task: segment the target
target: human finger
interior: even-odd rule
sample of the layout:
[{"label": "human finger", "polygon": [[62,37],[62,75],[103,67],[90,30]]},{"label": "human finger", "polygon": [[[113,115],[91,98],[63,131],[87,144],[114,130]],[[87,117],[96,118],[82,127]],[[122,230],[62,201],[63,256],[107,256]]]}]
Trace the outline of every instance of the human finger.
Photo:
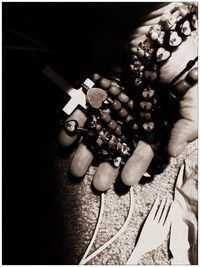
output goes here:
[{"label": "human finger", "polygon": [[[65,128],[62,128],[60,132],[58,138],[59,143],[63,146],[66,147],[70,146],[76,139],[78,137],[78,133],[74,135],[70,135],[69,132],[68,134]],[[71,121],[71,120],[75,120],[77,122],[78,126],[79,127],[83,127],[86,121],[87,121],[87,117],[85,113],[81,110],[77,108],[67,119],[65,123]]]},{"label": "human finger", "polygon": [[108,162],[103,162],[98,166],[97,170],[93,179],[93,185],[95,189],[102,192],[107,190],[111,187],[114,180],[117,177],[119,170],[120,169],[113,166]]},{"label": "human finger", "polygon": [[121,174],[121,178],[124,184],[131,186],[135,185],[140,179],[141,178],[148,168],[154,156],[154,153],[150,145],[146,143],[143,141],[139,141],[137,146],[132,155],[128,160],[123,169]]},{"label": "human finger", "polygon": [[73,176],[78,177],[83,177],[86,173],[93,159],[93,155],[87,148],[83,143],[80,143],[76,152],[75,153],[70,166],[70,171]]},{"label": "human finger", "polygon": [[170,137],[168,145],[168,149],[169,155],[173,157],[177,157],[186,147],[188,143],[194,141],[197,137],[198,133],[197,112],[197,90],[196,86],[195,86],[188,90],[188,91],[180,102],[180,113],[181,119],[178,120],[175,124],[171,131]]}]

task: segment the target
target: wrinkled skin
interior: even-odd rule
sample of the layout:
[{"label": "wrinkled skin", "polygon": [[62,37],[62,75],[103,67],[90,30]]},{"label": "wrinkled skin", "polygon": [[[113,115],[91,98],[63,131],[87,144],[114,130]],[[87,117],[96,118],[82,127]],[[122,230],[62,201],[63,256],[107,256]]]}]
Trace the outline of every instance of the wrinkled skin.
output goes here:
[{"label": "wrinkled skin", "polygon": [[[194,141],[197,137],[197,85],[189,88],[180,101],[180,118],[173,126],[168,143],[168,152],[170,156],[177,157],[185,148],[189,142]],[[121,177],[122,181],[127,185],[135,185],[146,171],[154,156],[154,153],[150,145],[140,140],[137,147],[127,162],[122,170]],[[173,80],[186,66],[189,60],[194,59],[197,55],[197,48],[194,40],[189,36],[176,51],[174,51],[168,61],[160,69],[160,84],[166,84]],[[107,162],[103,162],[99,166],[94,177],[93,184],[97,190],[102,191],[109,189],[118,174],[118,168],[116,168]],[[84,144],[80,144],[71,163],[71,167],[70,169],[72,174],[77,177],[82,177],[87,171],[92,161],[93,157],[92,153],[88,150]],[[148,31],[149,26],[158,22],[160,15],[162,15],[164,10],[173,10],[175,5],[174,2],[149,14],[145,22],[133,32],[131,39],[134,44],[138,43],[144,38],[144,34]],[[67,147],[73,143],[76,137],[68,136],[66,132],[62,129],[59,136],[59,140],[61,144]],[[83,126],[87,119],[85,115],[79,110],[75,110],[73,114],[67,120],[76,119],[81,127]],[[179,79],[182,79],[188,74],[186,73]]]}]

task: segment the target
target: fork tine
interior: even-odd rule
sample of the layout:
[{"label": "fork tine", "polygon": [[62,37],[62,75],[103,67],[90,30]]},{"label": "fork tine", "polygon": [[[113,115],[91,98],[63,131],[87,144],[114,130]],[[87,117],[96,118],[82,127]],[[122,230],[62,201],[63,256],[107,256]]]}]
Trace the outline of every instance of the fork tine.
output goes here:
[{"label": "fork tine", "polygon": [[155,201],[147,218],[148,219],[152,219],[152,221],[155,217],[156,212],[160,201],[159,197],[161,196],[158,194],[156,199],[155,200]]},{"label": "fork tine", "polygon": [[163,211],[166,201],[166,198],[164,197],[161,202],[160,206],[155,217],[155,221],[159,222],[160,220],[162,215],[161,215]]},{"label": "fork tine", "polygon": [[164,208],[162,215],[160,219],[160,224],[161,222],[164,226],[164,224],[167,218],[168,214],[169,208],[172,202],[168,199],[170,198],[167,198],[167,201]]},{"label": "fork tine", "polygon": [[166,228],[167,230],[169,228],[172,221],[172,217],[174,209],[174,204],[171,200],[170,206],[171,205],[169,209],[169,211],[166,219],[164,223],[164,225]]}]

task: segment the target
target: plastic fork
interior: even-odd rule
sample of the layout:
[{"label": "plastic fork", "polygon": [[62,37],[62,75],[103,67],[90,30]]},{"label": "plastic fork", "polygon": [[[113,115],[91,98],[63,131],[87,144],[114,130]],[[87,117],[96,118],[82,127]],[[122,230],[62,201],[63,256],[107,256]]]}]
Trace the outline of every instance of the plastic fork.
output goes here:
[{"label": "plastic fork", "polygon": [[160,204],[160,200],[159,196],[158,196],[155,201],[149,214],[145,222],[140,235],[137,243],[131,255],[126,264],[137,264],[140,258],[146,253],[159,247],[165,240],[169,231],[170,225],[171,225],[172,215],[172,201],[167,198],[163,198]]}]

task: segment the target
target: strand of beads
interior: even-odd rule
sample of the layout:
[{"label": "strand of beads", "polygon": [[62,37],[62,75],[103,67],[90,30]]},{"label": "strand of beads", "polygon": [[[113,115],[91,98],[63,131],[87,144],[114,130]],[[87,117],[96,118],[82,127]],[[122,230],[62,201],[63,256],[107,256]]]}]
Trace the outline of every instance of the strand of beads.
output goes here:
[{"label": "strand of beads", "polygon": [[[102,78],[97,81],[95,87],[94,87],[86,91],[86,96],[89,108],[87,125],[85,126],[87,130],[83,134],[83,141],[89,149],[93,151],[98,159],[112,162],[118,168],[120,164],[124,164],[136,145],[136,140],[132,134],[136,132],[138,127],[134,120],[132,113],[134,105],[134,101],[125,93],[123,88],[115,81],[110,82],[107,78]],[[98,100],[99,97],[101,101]]]},{"label": "strand of beads", "polygon": [[176,9],[173,14],[169,12],[166,12],[161,16],[159,24],[154,25],[150,27],[145,39],[135,47],[131,41],[129,46],[130,56],[130,79],[133,87],[132,89],[136,104],[135,106],[139,128],[141,132],[142,138],[149,142],[157,142],[156,137],[159,135],[154,133],[160,128],[165,127],[161,117],[157,116],[158,112],[162,108],[159,101],[160,93],[158,89],[159,67],[168,60],[175,49],[189,36],[197,30],[197,7],[195,3],[186,3],[184,4],[178,4]]}]

